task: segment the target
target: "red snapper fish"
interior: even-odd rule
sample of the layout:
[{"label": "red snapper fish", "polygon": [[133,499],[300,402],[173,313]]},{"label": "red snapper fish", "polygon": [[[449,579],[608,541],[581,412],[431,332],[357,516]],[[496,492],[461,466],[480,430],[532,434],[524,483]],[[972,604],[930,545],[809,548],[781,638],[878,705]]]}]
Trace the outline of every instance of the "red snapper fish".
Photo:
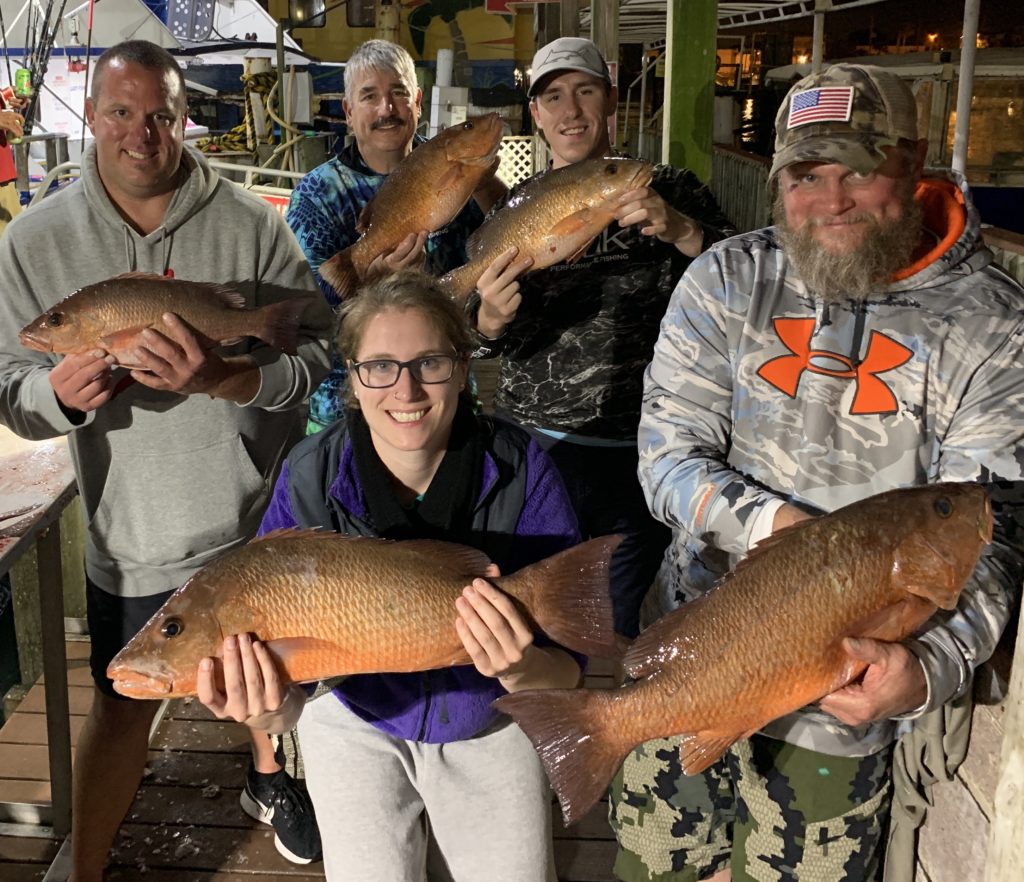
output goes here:
[{"label": "red snapper fish", "polygon": [[531,690],[498,698],[495,706],[512,716],[535,745],[569,824],[575,822],[599,799],[629,751],[651,739],[683,735],[682,763],[685,773],[695,775],[715,762],[733,742],[855,680],[867,666],[850,658],[841,647],[844,637],[864,637],[891,642],[903,640],[939,609],[952,609],[992,533],[992,512],[986,492],[978,485],[945,483],[895,490],[853,503],[830,514],[783,529],[757,545],[711,592],[663,616],[638,637],[624,658],[625,671],[638,681],[617,690]]},{"label": "red snapper fish", "polygon": [[255,337],[288,354],[295,354],[297,335],[304,311],[315,298],[311,295],[291,298],[256,308],[246,308],[245,296],[224,286],[166,277],[154,274],[132,272],[120,275],[79,289],[48,309],[19,333],[21,344],[32,350],[68,355],[103,350],[113,355],[121,366],[133,369],[132,355],[142,331],[150,327],[166,333],[162,315],[173,312],[194,329],[204,349],[236,342],[247,336]]},{"label": "red snapper fish", "polygon": [[[219,657],[225,636],[247,632],[264,642],[290,682],[309,682],[355,673],[420,671],[471,662],[455,629],[455,600],[474,577],[485,577],[490,561],[476,549],[444,542],[420,540],[396,541],[303,530],[272,532],[222,556],[193,575],[112,660],[106,671],[118,693],[135,698],[168,698],[195,694],[197,665],[204,656]],[[609,536],[586,542],[491,582],[514,600],[529,623],[562,645],[587,654],[612,655],[615,647],[608,582],[608,561],[621,536]]]}]

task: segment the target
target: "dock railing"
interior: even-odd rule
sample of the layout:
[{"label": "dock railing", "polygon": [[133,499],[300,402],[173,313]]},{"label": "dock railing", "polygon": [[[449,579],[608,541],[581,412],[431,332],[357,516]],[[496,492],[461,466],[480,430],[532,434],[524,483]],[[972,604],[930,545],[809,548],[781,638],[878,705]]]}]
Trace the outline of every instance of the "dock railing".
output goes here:
[{"label": "dock railing", "polygon": [[716,144],[714,148],[710,187],[720,207],[740,233],[770,225],[770,205],[767,182],[770,160],[729,146]]}]

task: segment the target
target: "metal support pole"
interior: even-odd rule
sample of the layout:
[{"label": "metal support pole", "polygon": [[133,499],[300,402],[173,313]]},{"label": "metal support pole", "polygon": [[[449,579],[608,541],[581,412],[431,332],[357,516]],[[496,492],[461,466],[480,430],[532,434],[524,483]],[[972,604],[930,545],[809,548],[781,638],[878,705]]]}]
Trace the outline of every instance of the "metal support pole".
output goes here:
[{"label": "metal support pole", "polygon": [[560,36],[571,37],[578,37],[580,29],[579,24],[579,0],[561,0],[559,5],[560,27]]},{"label": "metal support pole", "polygon": [[823,12],[815,12],[813,19],[812,58],[812,73],[819,73],[822,68],[824,49],[824,22],[825,16]]},{"label": "metal support pole", "polygon": [[59,519],[38,538],[37,549],[45,689],[45,699],[53,826],[55,836],[62,838],[71,832],[71,761],[69,705],[67,683],[67,664],[65,646],[63,584]]},{"label": "metal support pole", "polygon": [[952,162],[952,169],[962,174],[966,172],[971,107],[980,5],[980,0],[966,0],[964,10],[963,31],[961,48]]},{"label": "metal support pole", "polygon": [[662,161],[677,167],[688,168],[705,182],[710,180],[711,172],[717,30],[718,0],[668,0],[667,57],[665,85]]}]

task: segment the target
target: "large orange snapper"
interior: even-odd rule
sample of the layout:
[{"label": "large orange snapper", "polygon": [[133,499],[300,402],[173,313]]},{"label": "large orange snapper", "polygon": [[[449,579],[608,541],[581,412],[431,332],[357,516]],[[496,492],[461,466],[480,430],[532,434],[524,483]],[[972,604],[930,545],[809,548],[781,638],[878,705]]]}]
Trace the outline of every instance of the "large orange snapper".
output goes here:
[{"label": "large orange snapper", "polygon": [[[307,682],[355,673],[420,671],[471,662],[455,629],[455,600],[474,577],[484,577],[490,562],[484,554],[469,547],[434,541],[394,541],[291,529],[271,533],[217,559],[190,578],[111,661],[107,673],[119,693],[136,698],[167,698],[195,694],[197,663],[205,656],[220,656],[224,636],[247,632],[264,642],[290,681]],[[562,645],[590,654],[613,654],[615,645],[608,588],[608,559],[621,537],[615,536],[591,540],[491,582],[512,597],[529,622]]]},{"label": "large orange snapper", "polygon": [[499,698],[495,706],[511,715],[535,745],[562,806],[567,824],[579,819],[598,799],[631,749],[647,740],[683,734],[682,763],[685,773],[694,775],[711,765],[735,741],[849,683],[866,667],[850,659],[841,646],[847,636],[899,642],[923,624],[939,607],[952,610],[992,531],[992,511],[984,489],[968,484],[937,484],[886,492],[781,531],[760,544],[708,594],[669,613],[640,635],[623,660],[627,673],[640,681],[617,690],[533,690]]},{"label": "large orange snapper", "polygon": [[113,355],[122,367],[138,367],[131,362],[142,331],[149,328],[166,333],[162,317],[165,313],[175,313],[194,330],[204,348],[235,342],[247,336],[253,336],[288,354],[295,354],[297,334],[305,308],[316,298],[312,295],[291,298],[256,308],[246,308],[245,296],[224,286],[132,271],[77,290],[47,310],[19,333],[20,342],[29,349],[60,354],[79,354],[101,349]]}]

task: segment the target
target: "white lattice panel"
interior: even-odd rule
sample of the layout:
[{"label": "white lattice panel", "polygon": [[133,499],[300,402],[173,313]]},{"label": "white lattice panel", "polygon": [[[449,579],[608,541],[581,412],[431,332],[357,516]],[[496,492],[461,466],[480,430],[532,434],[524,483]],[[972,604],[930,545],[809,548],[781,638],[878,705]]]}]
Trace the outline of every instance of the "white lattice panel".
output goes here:
[{"label": "white lattice panel", "polygon": [[534,172],[534,138],[530,136],[507,136],[502,139],[499,153],[500,157],[499,176],[510,187],[531,176]]}]

